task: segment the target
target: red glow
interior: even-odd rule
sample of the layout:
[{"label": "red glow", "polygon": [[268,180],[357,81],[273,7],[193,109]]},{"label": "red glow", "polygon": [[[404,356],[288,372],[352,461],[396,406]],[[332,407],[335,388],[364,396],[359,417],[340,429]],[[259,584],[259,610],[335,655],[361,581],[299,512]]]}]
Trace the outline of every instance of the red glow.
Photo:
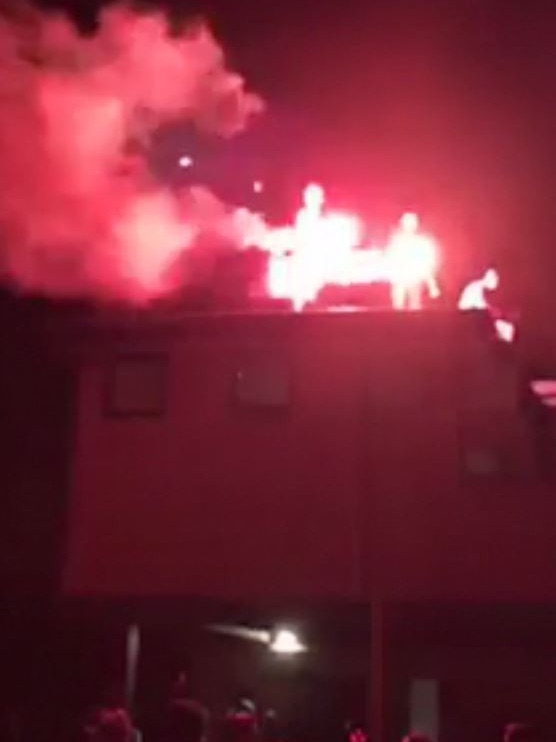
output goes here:
[{"label": "red glow", "polygon": [[286,230],[276,230],[267,238],[267,246],[276,247],[278,241],[276,237],[277,231],[286,241],[282,249],[273,250],[268,277],[268,289],[271,296],[278,298],[290,298],[297,310],[315,299],[323,286],[333,283],[346,285],[351,283],[353,253],[359,242],[361,230],[359,220],[354,215],[337,212],[324,213],[324,190],[318,184],[311,184],[303,192],[303,205],[297,213],[293,227]]},{"label": "red glow", "polygon": [[[356,215],[337,211],[325,212],[325,191],[319,184],[311,184],[303,191],[303,205],[297,213],[293,226],[279,230],[269,230],[264,245],[272,253],[268,279],[268,293],[275,298],[290,298],[297,310],[316,299],[322,288],[327,285],[352,285],[388,282],[392,285],[392,305],[398,309],[421,309],[423,289],[427,289],[432,298],[438,296],[439,292],[435,277],[438,267],[437,243],[419,231],[419,217],[415,214],[404,214],[385,249],[362,247],[362,223]],[[278,233],[284,241],[281,246]]]},{"label": "red glow", "polygon": [[[396,310],[421,310],[425,295],[434,300],[441,294],[437,279],[440,263],[440,250],[435,239],[421,231],[419,216],[413,212],[403,214],[384,247],[362,245],[363,225],[355,214],[325,210],[325,189],[314,183],[306,187],[303,193],[303,204],[297,213],[293,225],[274,229],[263,226],[261,244],[270,254],[267,288],[270,297],[290,300],[297,312],[315,300],[325,285],[351,286],[386,282],[391,288],[391,305]],[[488,310],[493,314],[494,328],[499,339],[505,342],[514,342],[516,329],[512,322],[496,314],[487,297],[498,289],[500,279],[497,271],[490,267],[482,277],[468,284],[461,295],[458,304],[460,310]]]}]

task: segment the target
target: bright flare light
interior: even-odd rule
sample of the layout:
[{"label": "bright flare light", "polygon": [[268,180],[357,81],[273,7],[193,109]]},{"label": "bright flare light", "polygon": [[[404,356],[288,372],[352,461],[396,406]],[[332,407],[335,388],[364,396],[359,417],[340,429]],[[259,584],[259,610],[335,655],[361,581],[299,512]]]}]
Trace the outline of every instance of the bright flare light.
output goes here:
[{"label": "bright flare light", "polygon": [[276,298],[289,298],[293,303],[296,310],[301,310],[306,304],[315,300],[323,287],[328,284],[339,284],[346,285],[351,283],[353,272],[352,261],[354,250],[359,245],[361,230],[359,220],[354,215],[338,212],[324,213],[325,196],[323,187],[314,183],[307,186],[303,193],[303,204],[296,215],[294,224],[290,231],[291,240],[286,250],[274,252],[270,264],[268,280],[268,288],[270,295]]},{"label": "bright flare light", "polygon": [[306,648],[301,642],[296,633],[288,629],[281,629],[276,632],[269,645],[272,652],[283,655],[292,655],[299,654],[307,650]]},{"label": "bright flare light", "polygon": [[[325,190],[318,183],[311,183],[303,191],[301,208],[297,211],[293,224],[273,229],[264,224],[259,245],[270,254],[266,288],[270,297],[290,300],[297,312],[315,300],[326,285],[349,286],[383,283],[391,285],[391,306],[397,310],[420,310],[425,296],[435,299],[442,295],[437,280],[440,264],[440,247],[434,239],[421,231],[419,216],[413,212],[403,214],[385,247],[362,245],[363,227],[357,216],[351,213],[325,210]],[[491,313],[496,334],[504,342],[514,342],[516,331],[515,324],[499,315],[490,305],[488,295],[497,290],[500,278],[497,272],[491,267],[481,278],[467,285],[461,295],[458,304],[460,310],[486,310]]]},{"label": "bright flare light", "polygon": [[508,343],[514,342],[516,334],[516,330],[515,325],[511,322],[507,320],[503,319],[496,319],[494,324],[496,333],[499,340]]},{"label": "bright flare light", "polygon": [[179,158],[178,163],[180,168],[187,169],[193,166],[193,160],[190,156],[186,155],[184,155]]},{"label": "bright flare light", "polygon": [[[291,300],[297,312],[316,299],[325,285],[349,286],[385,282],[391,284],[393,307],[399,309],[421,309],[423,292],[427,291],[435,299],[440,293],[436,280],[439,261],[437,246],[433,240],[419,231],[419,217],[413,213],[404,214],[386,249],[362,248],[362,225],[358,217],[351,213],[325,210],[325,191],[318,183],[311,183],[303,191],[302,205],[290,227],[277,230],[269,229],[263,245],[271,254],[268,275],[268,292],[271,297]],[[275,235],[278,231],[285,239],[280,249]]]}]

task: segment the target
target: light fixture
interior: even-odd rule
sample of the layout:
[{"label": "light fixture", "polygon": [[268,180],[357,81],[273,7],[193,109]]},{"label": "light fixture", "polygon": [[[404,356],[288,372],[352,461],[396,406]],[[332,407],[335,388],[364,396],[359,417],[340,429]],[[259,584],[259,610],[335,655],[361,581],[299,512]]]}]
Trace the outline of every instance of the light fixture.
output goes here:
[{"label": "light fixture", "polygon": [[290,629],[283,628],[275,631],[270,640],[269,644],[269,648],[273,653],[283,655],[295,655],[306,651],[306,647],[305,647],[296,633]]},{"label": "light fixture", "polygon": [[271,631],[267,629],[258,629],[239,625],[219,624],[211,624],[206,628],[212,632],[265,645],[274,654],[285,656],[290,656],[299,654],[307,651],[307,647],[305,646],[296,632],[290,628],[283,627],[279,627]]}]

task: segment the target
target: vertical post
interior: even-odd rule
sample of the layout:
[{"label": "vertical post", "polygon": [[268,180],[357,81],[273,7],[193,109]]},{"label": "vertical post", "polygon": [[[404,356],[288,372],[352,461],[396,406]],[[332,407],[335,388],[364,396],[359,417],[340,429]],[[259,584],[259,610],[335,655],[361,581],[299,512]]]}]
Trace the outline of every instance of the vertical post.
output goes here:
[{"label": "vertical post", "polygon": [[369,716],[370,742],[386,742],[386,708],[388,700],[388,692],[386,686],[386,666],[387,658],[385,614],[385,606],[383,600],[379,599],[371,603],[371,671]]},{"label": "vertical post", "polygon": [[127,628],[126,643],[126,663],[125,686],[125,693],[127,708],[132,715],[134,705],[140,649],[140,630],[138,624],[132,624]]},{"label": "vertical post", "polygon": [[409,731],[422,733],[435,742],[437,742],[439,735],[440,708],[439,703],[439,685],[437,680],[431,679],[413,679],[410,684],[409,705]]}]

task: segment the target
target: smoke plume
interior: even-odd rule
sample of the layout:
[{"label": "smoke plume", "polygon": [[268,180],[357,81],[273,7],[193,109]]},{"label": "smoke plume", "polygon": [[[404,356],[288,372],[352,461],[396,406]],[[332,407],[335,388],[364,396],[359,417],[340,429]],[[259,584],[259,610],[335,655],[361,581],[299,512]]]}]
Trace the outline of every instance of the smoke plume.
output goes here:
[{"label": "smoke plume", "polygon": [[222,222],[224,211],[214,204],[206,211],[207,196],[192,191],[181,197],[155,183],[147,170],[145,154],[151,132],[164,121],[187,119],[203,129],[228,137],[242,129],[250,117],[263,109],[261,99],[245,90],[242,78],[226,69],[223,53],[207,27],[197,22],[178,34],[172,33],[162,13],[137,13],[126,7],[112,7],[101,15],[95,35],[82,36],[67,17],[28,10],[13,17],[0,16],[0,275],[24,289],[51,295],[123,298],[140,302],[168,291],[169,270],[180,254],[192,245],[215,213]]}]

